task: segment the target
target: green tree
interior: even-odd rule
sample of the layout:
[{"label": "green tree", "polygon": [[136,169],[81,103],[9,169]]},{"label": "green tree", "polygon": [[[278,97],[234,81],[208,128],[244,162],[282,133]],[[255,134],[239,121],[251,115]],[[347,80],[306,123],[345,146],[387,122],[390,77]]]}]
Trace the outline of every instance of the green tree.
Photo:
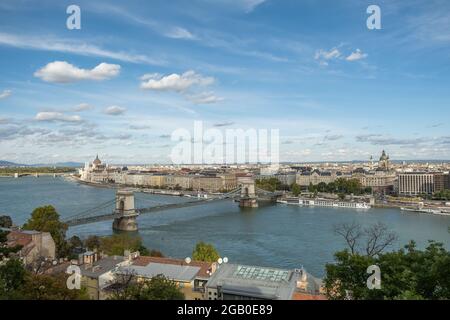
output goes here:
[{"label": "green tree", "polygon": [[140,237],[136,236],[132,236],[127,233],[122,233],[116,234],[108,237],[104,237],[100,238],[100,243],[99,250],[109,255],[123,255],[125,250],[128,250],[133,252],[143,250],[144,247],[148,251],[143,245]]},{"label": "green tree", "polygon": [[17,299],[17,290],[23,286],[25,282],[26,272],[23,264],[20,260],[16,259],[10,259],[0,265],[0,299]]},{"label": "green tree", "polygon": [[300,186],[296,183],[294,182],[291,186],[291,190],[294,196],[298,196],[301,192],[301,190]]},{"label": "green tree", "polygon": [[154,257],[164,257],[163,253],[161,251],[157,250],[151,250],[149,254],[149,256]]},{"label": "green tree", "polygon": [[327,184],[324,182],[320,182],[317,186],[317,191],[320,192],[327,192]]},{"label": "green tree", "polygon": [[149,280],[141,281],[136,281],[132,275],[125,275],[116,283],[118,284],[117,288],[110,297],[111,300],[184,300],[185,296],[184,295],[177,286],[175,282],[170,280],[162,275],[157,275]]},{"label": "green tree", "polygon": [[195,247],[192,254],[193,260],[200,261],[210,262],[214,262],[218,260],[220,256],[216,249],[215,249],[213,245],[202,242],[198,242]]},{"label": "green tree", "polygon": [[100,237],[99,237],[95,235],[92,235],[88,237],[88,238],[84,240],[84,246],[90,250],[92,250],[99,249],[100,247]]},{"label": "green tree", "polygon": [[272,192],[276,191],[277,190],[283,190],[283,186],[281,182],[276,178],[271,178],[267,179],[259,179],[255,180],[255,184],[258,188]]},{"label": "green tree", "polygon": [[0,227],[7,228],[11,228],[13,224],[12,218],[10,216],[4,215],[2,216],[0,216]]},{"label": "green tree", "polygon": [[9,232],[4,231],[0,231],[0,261],[4,258],[9,257],[10,254],[13,254],[19,252],[22,248],[22,246],[21,245],[17,245],[13,247],[8,246],[7,243],[7,236]]},{"label": "green tree", "polygon": [[56,246],[57,256],[60,257],[65,257],[68,253],[68,247],[65,240],[65,236],[68,226],[64,223],[59,220],[59,215],[56,211],[54,207],[49,205],[49,206],[38,207],[32,212],[31,217],[23,226],[23,229],[28,230],[34,230],[44,232],[49,232],[55,242]]},{"label": "green tree", "polygon": [[68,245],[72,248],[81,247],[83,247],[83,243],[81,239],[77,236],[73,235],[68,241]]},{"label": "green tree", "polygon": [[[327,274],[324,282],[329,299],[343,299],[349,295],[354,299],[383,299],[387,300],[402,299],[420,299],[433,300],[450,299],[450,276],[448,272],[450,265],[450,253],[444,249],[441,243],[430,242],[429,246],[423,251],[417,250],[414,243],[409,244],[400,250],[381,254],[376,257],[370,257],[358,254],[350,254],[348,250],[338,252],[335,256],[337,262],[326,266]],[[381,273],[381,290],[369,290],[366,285],[367,276],[366,269],[371,264],[380,266]]]},{"label": "green tree", "polygon": [[66,284],[68,275],[64,274],[52,275],[39,275],[29,274],[21,290],[21,298],[28,300],[89,300],[85,287],[80,290],[72,290],[68,289]]}]

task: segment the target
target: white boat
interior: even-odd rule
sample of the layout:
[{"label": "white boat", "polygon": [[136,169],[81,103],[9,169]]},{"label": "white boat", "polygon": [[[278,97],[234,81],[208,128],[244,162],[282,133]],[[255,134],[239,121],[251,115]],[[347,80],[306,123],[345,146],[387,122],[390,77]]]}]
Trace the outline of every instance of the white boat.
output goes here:
[{"label": "white boat", "polygon": [[401,207],[400,209],[403,211],[413,212],[422,213],[432,214],[439,215],[450,216],[450,213],[440,209],[422,208],[415,208]]},{"label": "white boat", "polygon": [[290,198],[286,198],[284,199],[278,200],[279,203],[290,204],[304,206],[312,206],[329,207],[340,208],[361,209],[370,209],[371,205],[367,203],[363,202],[355,202],[339,201],[320,199],[312,199]]}]

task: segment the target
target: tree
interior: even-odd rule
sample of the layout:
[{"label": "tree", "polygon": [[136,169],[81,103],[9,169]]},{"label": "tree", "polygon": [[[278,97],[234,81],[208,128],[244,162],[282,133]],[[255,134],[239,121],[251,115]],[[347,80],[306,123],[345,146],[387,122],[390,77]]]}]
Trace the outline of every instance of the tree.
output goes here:
[{"label": "tree", "polygon": [[23,225],[23,229],[28,230],[34,230],[44,232],[49,232],[55,242],[56,246],[56,252],[58,257],[65,257],[67,254],[67,245],[65,241],[65,236],[68,226],[64,223],[59,220],[59,215],[53,206],[44,206],[36,208],[33,212],[30,219]]},{"label": "tree", "polygon": [[12,218],[10,216],[4,215],[2,216],[0,216],[0,227],[5,228],[11,228],[13,224]]},{"label": "tree", "polygon": [[[358,300],[369,299],[400,300],[409,299],[422,299],[433,300],[450,299],[450,262],[450,253],[444,249],[443,244],[431,241],[424,251],[417,250],[415,243],[411,242],[402,249],[393,252],[381,253],[376,256],[369,256],[365,254],[352,254],[348,249],[335,253],[335,263],[326,265],[326,276],[324,280],[326,293],[329,299],[345,299],[349,298]],[[368,275],[366,271],[369,265],[378,265],[381,271],[381,289],[375,290],[368,290],[366,283]]]},{"label": "tree", "polygon": [[68,275],[64,274],[51,275],[39,275],[31,274],[27,276],[25,284],[21,290],[23,299],[32,300],[87,300],[88,296],[85,288],[78,290],[72,290],[68,289],[66,284]]},{"label": "tree", "polygon": [[192,254],[193,259],[197,261],[214,262],[216,262],[220,257],[219,253],[217,251],[213,246],[213,245],[202,242],[198,242],[195,247]]},{"label": "tree", "polygon": [[13,247],[8,246],[7,243],[7,236],[9,232],[3,231],[0,230],[0,263],[3,258],[6,258],[10,256],[10,254],[13,254],[18,252],[22,249],[22,245],[17,245]]},{"label": "tree", "polygon": [[271,178],[267,179],[256,179],[255,182],[256,187],[265,190],[272,192],[276,191],[277,190],[282,190],[283,188],[282,183],[276,178]]},{"label": "tree", "polygon": [[68,241],[68,245],[72,248],[83,247],[83,243],[81,239],[77,236],[73,235]]},{"label": "tree", "polygon": [[318,193],[319,192],[326,192],[327,190],[327,184],[324,182],[320,182],[317,186]]},{"label": "tree", "polygon": [[342,236],[346,242],[351,254],[355,254],[362,250],[367,256],[372,257],[377,255],[384,251],[388,247],[392,245],[398,238],[396,234],[388,230],[387,226],[380,222],[363,229],[360,224],[354,222],[350,224],[345,223],[339,224],[334,227],[334,232],[338,235]]},{"label": "tree", "polygon": [[100,247],[100,237],[99,237],[95,235],[90,235],[84,242],[84,246],[90,250],[92,250],[99,249]]},{"label": "tree", "polygon": [[25,281],[26,271],[23,264],[20,260],[16,259],[10,259],[0,265],[0,298],[5,298],[7,299],[16,297],[16,291],[24,285]]},{"label": "tree", "polygon": [[297,197],[301,192],[301,190],[300,186],[296,183],[294,182],[291,186],[291,190],[293,194],[293,195]]},{"label": "tree", "polygon": [[180,291],[175,282],[167,278],[162,275],[158,275],[148,280],[137,281],[136,277],[131,274],[124,274],[116,280],[117,282],[113,285],[114,291],[110,298],[112,300],[184,300],[185,298],[184,294]]},{"label": "tree", "polygon": [[83,243],[81,239],[77,236],[73,235],[67,242],[67,246],[68,256],[70,259],[76,259],[78,254],[80,253],[80,249],[84,248],[83,247]]},{"label": "tree", "polygon": [[126,250],[133,251],[131,252],[142,250],[143,248],[147,249],[143,246],[141,238],[137,236],[132,236],[127,233],[122,233],[116,234],[108,237],[104,237],[100,238],[100,243],[99,250],[109,255],[123,255]]},{"label": "tree", "polygon": [[161,251],[157,250],[151,250],[149,254],[149,256],[154,257],[164,257],[163,253]]}]

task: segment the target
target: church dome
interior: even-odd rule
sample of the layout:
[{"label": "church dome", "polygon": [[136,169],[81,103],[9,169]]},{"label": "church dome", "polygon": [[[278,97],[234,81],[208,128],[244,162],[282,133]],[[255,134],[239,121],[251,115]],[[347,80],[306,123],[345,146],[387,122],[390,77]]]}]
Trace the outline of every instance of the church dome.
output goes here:
[{"label": "church dome", "polygon": [[380,161],[384,161],[389,159],[389,158],[386,154],[385,149],[384,151],[383,149],[382,154],[380,158]]}]

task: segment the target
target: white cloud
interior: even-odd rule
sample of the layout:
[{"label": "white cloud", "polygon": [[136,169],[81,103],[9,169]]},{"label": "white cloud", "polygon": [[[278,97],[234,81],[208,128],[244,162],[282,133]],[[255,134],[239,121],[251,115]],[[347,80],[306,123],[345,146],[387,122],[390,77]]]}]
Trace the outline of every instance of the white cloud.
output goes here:
[{"label": "white cloud", "polygon": [[224,100],[224,98],[216,96],[213,92],[204,92],[199,94],[193,95],[189,95],[188,98],[190,101],[196,104],[211,104],[219,102]]},{"label": "white cloud", "polygon": [[247,12],[247,13],[252,11],[258,6],[266,1],[267,0],[241,0],[242,5],[244,6],[245,12]]},{"label": "white cloud", "polygon": [[108,106],[104,111],[104,113],[108,115],[112,115],[115,116],[124,114],[126,112],[126,108],[118,106]]},{"label": "white cloud", "polygon": [[244,11],[246,13],[252,12],[255,8],[265,2],[267,1],[265,0],[210,0],[210,2],[215,4],[218,2],[220,2],[227,5],[232,6]]},{"label": "white cloud", "polygon": [[141,84],[141,88],[144,89],[160,91],[170,91],[183,92],[189,89],[194,86],[204,86],[211,85],[215,80],[211,77],[205,77],[199,74],[194,71],[190,70],[180,75],[175,73],[166,76],[162,76],[158,74],[147,74],[140,78],[144,80]]},{"label": "white cloud", "polygon": [[106,80],[118,75],[120,72],[120,65],[104,63],[101,63],[92,69],[81,69],[65,61],[53,61],[34,73],[34,77],[38,77],[47,82],[68,83],[83,80]]},{"label": "white cloud", "polygon": [[28,36],[19,36],[0,32],[0,45],[5,45],[25,49],[29,49],[60,52],[69,53],[87,56],[94,56],[114,59],[127,62],[136,63],[142,63],[154,65],[165,65],[166,61],[140,54],[132,54],[121,51],[120,52],[107,50],[100,47],[83,42],[76,41],[69,39],[61,39],[48,36],[44,37]]},{"label": "white cloud", "polygon": [[11,94],[12,93],[11,90],[3,90],[2,94],[1,92],[0,95],[0,99],[3,99],[9,97]]},{"label": "white cloud", "polygon": [[341,54],[338,48],[334,48],[329,51],[322,49],[316,51],[315,56],[314,58],[317,60],[330,60],[338,58],[342,55]]},{"label": "white cloud", "polygon": [[165,35],[170,38],[177,39],[186,39],[190,40],[195,39],[195,37],[192,33],[185,29],[180,27],[173,27],[170,31],[166,32]]},{"label": "white cloud", "polygon": [[74,113],[75,112],[80,112],[90,110],[94,108],[90,105],[86,103],[82,103],[77,105],[73,108]]},{"label": "white cloud", "polygon": [[50,121],[71,122],[78,122],[82,121],[81,117],[77,115],[73,115],[71,116],[58,112],[40,112],[35,116],[35,120],[40,121]]},{"label": "white cloud", "polygon": [[363,59],[367,57],[369,55],[365,53],[363,53],[360,49],[356,49],[356,51],[351,53],[346,59],[348,61],[355,61]]}]

